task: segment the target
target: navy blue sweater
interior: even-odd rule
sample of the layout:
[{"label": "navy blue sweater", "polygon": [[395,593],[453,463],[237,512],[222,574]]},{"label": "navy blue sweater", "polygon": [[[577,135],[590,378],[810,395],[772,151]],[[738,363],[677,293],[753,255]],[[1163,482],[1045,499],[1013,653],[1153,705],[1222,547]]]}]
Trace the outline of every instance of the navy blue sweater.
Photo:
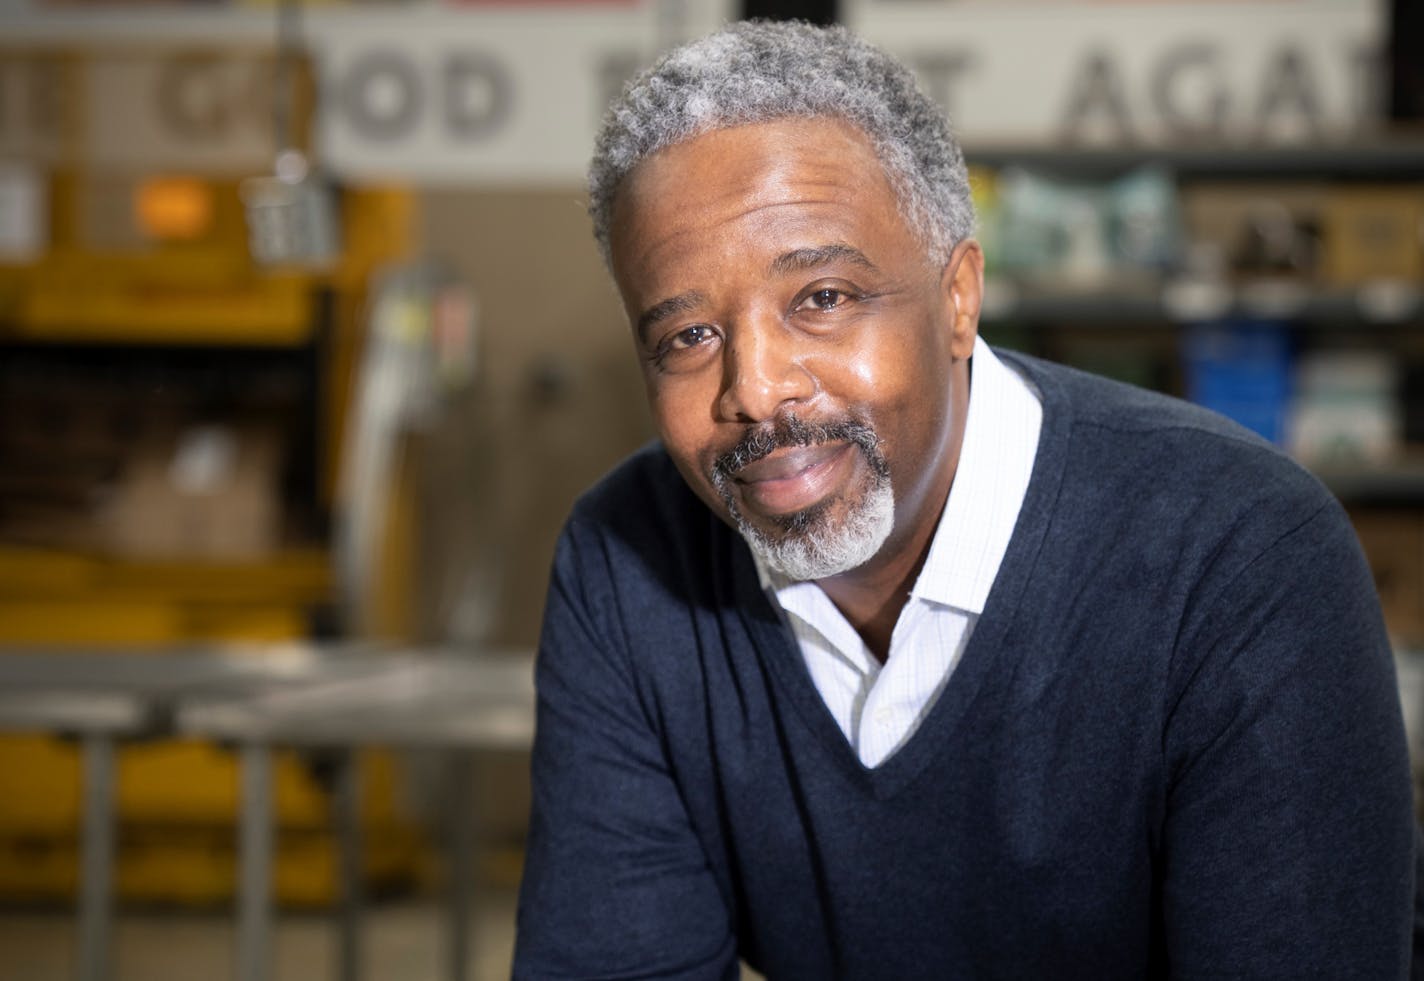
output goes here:
[{"label": "navy blue sweater", "polygon": [[1035,360],[1010,355],[1042,392],[1045,419],[1032,481],[1001,570],[956,672],[912,739],[877,769],[861,765],[816,692],[793,640],[763,593],[744,543],[693,497],[660,447],[649,447],[623,464],[578,503],[558,546],[538,660],[539,706],[531,828],[520,904],[515,976],[734,978],[738,955],[773,979],[1397,978],[1407,976],[1413,880],[1411,789],[1393,666],[1370,577],[1344,513],[1317,481],[1241,428],[1192,406]]}]

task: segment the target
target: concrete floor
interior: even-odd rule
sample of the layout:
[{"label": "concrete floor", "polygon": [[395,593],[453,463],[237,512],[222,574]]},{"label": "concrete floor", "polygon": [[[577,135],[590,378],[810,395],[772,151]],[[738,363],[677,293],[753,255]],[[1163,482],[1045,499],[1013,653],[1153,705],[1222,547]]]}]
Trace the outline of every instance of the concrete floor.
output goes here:
[{"label": "concrete floor", "polygon": [[[234,932],[231,917],[217,912],[120,911],[117,918],[111,981],[232,981],[234,969]],[[363,981],[444,981],[448,976],[444,907],[431,900],[375,903],[366,913],[361,941]],[[60,909],[40,912],[0,910],[0,981],[73,981],[75,967],[75,924],[72,914]],[[333,920],[323,914],[283,914],[276,923],[272,981],[323,981],[336,978],[336,934]],[[473,925],[468,981],[508,979],[514,939],[515,891],[483,889]]]}]

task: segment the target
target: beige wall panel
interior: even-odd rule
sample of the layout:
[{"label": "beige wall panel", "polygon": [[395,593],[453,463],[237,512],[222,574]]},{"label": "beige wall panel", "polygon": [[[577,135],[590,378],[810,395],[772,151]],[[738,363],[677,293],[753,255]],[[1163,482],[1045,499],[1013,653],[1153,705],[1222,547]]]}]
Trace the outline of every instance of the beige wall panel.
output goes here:
[{"label": "beige wall panel", "polygon": [[0,156],[34,162],[50,163],[63,161],[78,129],[79,113],[74,62],[58,50],[25,50],[0,47]]},{"label": "beige wall panel", "polygon": [[446,259],[474,287],[480,310],[480,364],[477,389],[426,440],[423,455],[426,479],[424,597],[426,628],[432,635],[491,639],[495,643],[531,645],[536,641],[553,547],[573,500],[618,460],[652,436],[640,374],[621,306],[594,248],[581,191],[494,192],[429,192],[423,197],[420,239],[427,255]]}]

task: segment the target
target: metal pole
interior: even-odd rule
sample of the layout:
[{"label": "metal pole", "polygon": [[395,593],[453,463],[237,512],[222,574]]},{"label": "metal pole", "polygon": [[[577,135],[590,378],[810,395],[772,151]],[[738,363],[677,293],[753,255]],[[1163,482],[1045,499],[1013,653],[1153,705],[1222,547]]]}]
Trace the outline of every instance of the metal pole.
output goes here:
[{"label": "metal pole", "polygon": [[452,797],[450,812],[449,845],[450,881],[450,919],[449,926],[450,976],[453,981],[466,981],[471,953],[471,921],[474,909],[475,843],[478,822],[473,805],[474,753],[467,750],[451,750],[449,756]]},{"label": "metal pole", "polygon": [[338,952],[339,974],[341,981],[357,981],[360,974],[360,928],[363,899],[363,874],[360,799],[361,786],[358,753],[352,748],[338,749],[335,800],[339,853],[340,894]]},{"label": "metal pole", "polygon": [[274,149],[278,157],[285,151],[296,148],[296,102],[294,89],[297,82],[295,64],[302,54],[302,30],[300,0],[277,0],[276,19],[277,24],[276,43],[276,55],[273,102]]},{"label": "metal pole", "polygon": [[273,853],[271,751],[265,742],[253,741],[242,748],[242,813],[240,834],[239,875],[240,883],[236,981],[267,981],[270,975],[272,942],[271,877]]},{"label": "metal pole", "polygon": [[84,773],[84,806],[79,924],[79,977],[84,981],[105,981],[109,977],[110,957],[115,820],[113,811],[114,765],[113,737],[105,733],[90,733],[83,738]]}]

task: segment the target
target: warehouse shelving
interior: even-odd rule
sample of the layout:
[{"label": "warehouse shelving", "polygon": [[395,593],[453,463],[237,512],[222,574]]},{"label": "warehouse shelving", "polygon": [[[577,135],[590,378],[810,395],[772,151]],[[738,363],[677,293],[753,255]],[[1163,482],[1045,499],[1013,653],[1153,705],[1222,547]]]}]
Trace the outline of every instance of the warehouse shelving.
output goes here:
[{"label": "warehouse shelving", "polygon": [[[1072,284],[1050,270],[996,270],[992,253],[982,318],[988,335],[1060,361],[1082,359],[1090,369],[1121,371],[1126,378],[1180,395],[1186,391],[1186,350],[1196,330],[1221,325],[1264,325],[1267,331],[1285,331],[1292,351],[1386,352],[1400,365],[1399,426],[1403,440],[1394,455],[1350,454],[1313,461],[1318,476],[1349,509],[1375,573],[1390,630],[1401,650],[1424,644],[1424,434],[1417,390],[1424,353],[1424,245],[1417,246],[1413,271],[1374,275],[1356,263],[1351,278],[1325,263],[1325,227],[1315,225],[1315,275],[1232,267],[1234,243],[1217,242],[1216,269],[1192,269],[1184,248],[1175,261],[1155,268],[1107,269]],[[977,173],[991,176],[1018,169],[1072,186],[1105,183],[1148,167],[1168,176],[1178,189],[1179,203],[1191,200],[1228,208],[1239,206],[1241,195],[1328,202],[1333,194],[1388,193],[1424,217],[1424,140],[1416,133],[1393,137],[1383,132],[1362,132],[1356,140],[1279,146],[1219,145],[1109,148],[980,146],[965,153]]]}]

